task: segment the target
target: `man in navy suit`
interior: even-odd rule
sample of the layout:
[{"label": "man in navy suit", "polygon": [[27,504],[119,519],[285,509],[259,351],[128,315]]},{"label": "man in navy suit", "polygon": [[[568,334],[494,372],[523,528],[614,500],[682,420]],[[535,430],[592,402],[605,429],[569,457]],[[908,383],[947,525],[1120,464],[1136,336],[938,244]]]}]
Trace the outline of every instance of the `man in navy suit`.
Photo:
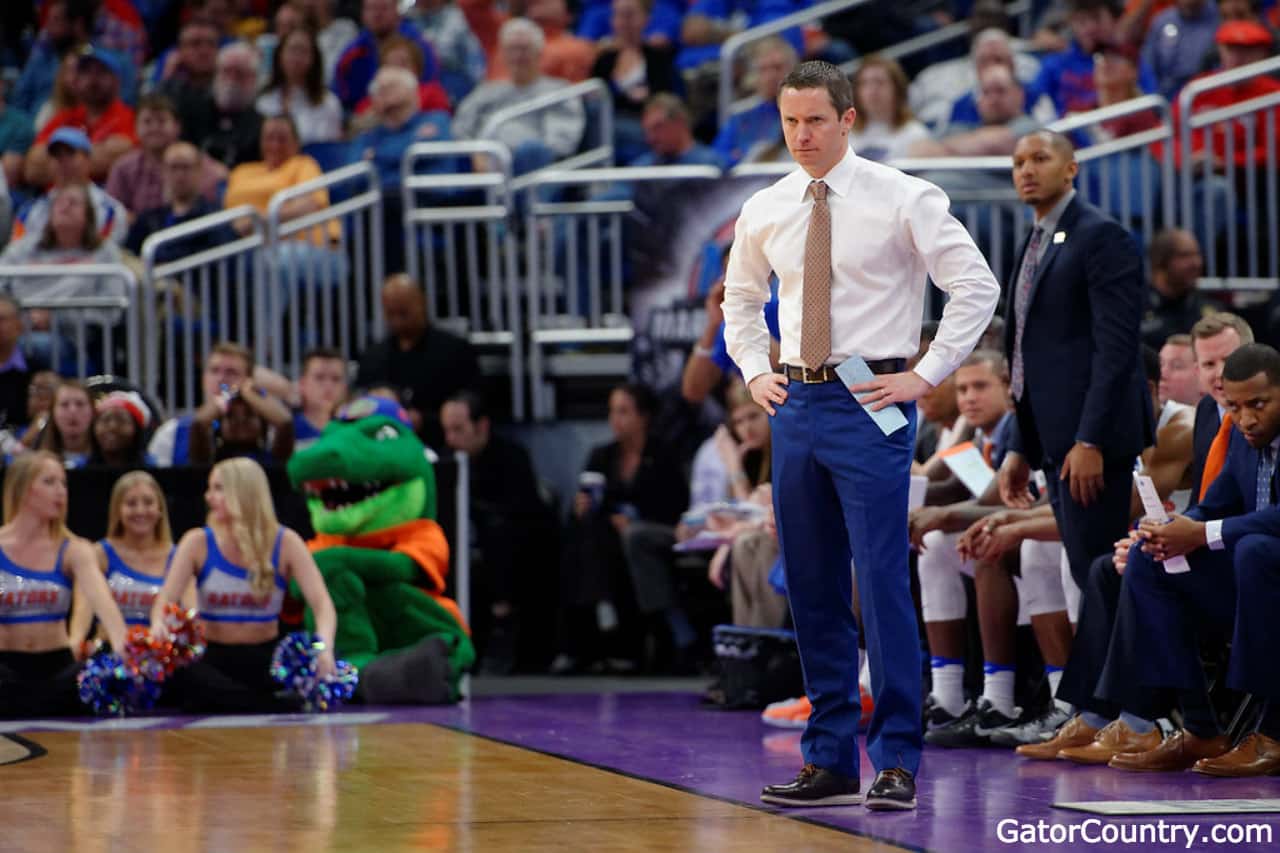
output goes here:
[{"label": "man in navy suit", "polygon": [[[1140,525],[1145,542],[1134,547],[1129,556],[1107,668],[1098,687],[1104,696],[1126,707],[1136,694],[1165,689],[1179,690],[1185,725],[1150,751],[1115,755],[1111,768],[1146,771],[1198,770],[1212,775],[1249,776],[1280,772],[1280,685],[1274,677],[1275,658],[1280,649],[1280,630],[1274,618],[1280,603],[1280,506],[1277,502],[1275,471],[1280,438],[1280,352],[1256,342],[1239,348],[1225,361],[1224,380],[1228,408],[1235,424],[1222,471],[1197,507],[1167,522],[1146,520]],[[1209,704],[1197,634],[1202,627],[1232,635],[1232,654],[1226,682],[1233,688],[1265,698],[1268,704],[1258,730],[1233,750]],[[1184,555],[1190,571],[1180,572],[1158,562]]]},{"label": "man in navy suit", "polygon": [[[1014,151],[1013,174],[1018,196],[1034,210],[1035,222],[1006,300],[1006,349],[1010,361],[1018,427],[1000,471],[1001,498],[1013,507],[1030,506],[1029,480],[1032,468],[1043,469],[1050,499],[1076,584],[1084,589],[1091,560],[1110,550],[1128,529],[1134,460],[1153,441],[1153,413],[1139,356],[1145,288],[1140,252],[1126,229],[1076,196],[1072,183],[1078,169],[1070,140],[1052,131],[1036,131],[1021,138]],[[1009,724],[990,713],[982,728]],[[1073,676],[1070,661],[1058,693]]]},{"label": "man in navy suit", "polygon": [[[1107,663],[1128,553],[1133,540],[1127,535],[1091,563],[1087,585],[1083,587],[1077,629],[1070,655],[1071,680],[1064,678],[1055,696],[1073,706],[1078,713],[1048,741],[1020,746],[1016,752],[1026,758],[1049,760],[1061,758],[1084,764],[1107,764],[1117,753],[1147,751],[1160,741],[1152,720],[1167,713],[1172,704],[1171,697],[1147,692],[1134,696],[1124,708],[1097,695],[1096,686]],[[1243,319],[1223,311],[1200,320],[1191,332],[1200,389],[1205,395],[1197,406],[1194,423],[1189,508],[1197,504],[1207,456],[1218,432],[1227,401],[1222,376],[1226,358],[1243,343],[1253,342],[1252,330]]]}]

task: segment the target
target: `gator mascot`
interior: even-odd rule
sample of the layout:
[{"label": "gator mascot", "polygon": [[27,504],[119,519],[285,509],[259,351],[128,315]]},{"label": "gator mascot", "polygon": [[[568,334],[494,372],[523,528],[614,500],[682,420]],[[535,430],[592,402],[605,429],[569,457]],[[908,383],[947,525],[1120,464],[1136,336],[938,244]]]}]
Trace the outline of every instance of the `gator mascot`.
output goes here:
[{"label": "gator mascot", "polygon": [[[315,443],[291,457],[287,469],[293,488],[303,491],[316,537],[308,543],[337,610],[336,654],[361,669],[359,697],[372,704],[434,704],[458,700],[458,679],[474,662],[475,654],[467,626],[455,602],[445,595],[445,579],[449,565],[449,546],[436,518],[437,500],[434,469],[402,409],[392,401],[367,396],[344,406]],[[305,612],[307,629],[314,629],[313,613]]]}]

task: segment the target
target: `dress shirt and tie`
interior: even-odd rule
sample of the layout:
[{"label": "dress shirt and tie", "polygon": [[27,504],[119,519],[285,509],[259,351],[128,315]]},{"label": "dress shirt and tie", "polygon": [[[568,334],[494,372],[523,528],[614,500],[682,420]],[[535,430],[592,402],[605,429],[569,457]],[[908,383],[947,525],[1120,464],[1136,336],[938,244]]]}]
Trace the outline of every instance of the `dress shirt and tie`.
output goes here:
[{"label": "dress shirt and tie", "polygon": [[[841,381],[791,382],[771,421],[775,517],[800,655],[813,708],[800,745],[805,762],[855,780],[859,777],[857,679],[858,629],[851,608],[854,563],[876,704],[867,732],[867,752],[877,771],[897,767],[916,773],[921,752],[920,704],[922,692],[917,622],[909,588],[907,502],[914,441],[915,406],[898,403],[909,424],[886,437]],[[726,346],[748,382],[770,371],[769,338],[763,316],[771,272],[777,274],[781,362],[816,370],[857,355],[868,361],[911,357],[917,352],[928,277],[950,296],[935,340],[914,371],[936,386],[965,359],[989,323],[1000,288],[966,230],[949,213],[949,199],[937,187],[849,152],[818,181],[800,168],[752,197],[742,209],[726,274],[724,304]]]},{"label": "dress shirt and tie", "polygon": [[[933,385],[941,383],[967,356],[989,324],[1000,288],[965,228],[949,213],[949,199],[940,188],[889,167],[859,158],[851,150],[822,178],[831,225],[830,300],[831,350],[825,363],[838,364],[855,353],[867,360],[914,357],[918,348],[927,278],[949,295],[936,340],[913,370]],[[739,217],[725,285],[726,346],[748,384],[756,376],[770,372],[769,335],[761,311],[770,297],[769,272],[777,273],[782,363],[817,368],[822,364],[806,364],[800,353],[806,249],[813,200],[810,176],[801,168],[750,198]]]}]

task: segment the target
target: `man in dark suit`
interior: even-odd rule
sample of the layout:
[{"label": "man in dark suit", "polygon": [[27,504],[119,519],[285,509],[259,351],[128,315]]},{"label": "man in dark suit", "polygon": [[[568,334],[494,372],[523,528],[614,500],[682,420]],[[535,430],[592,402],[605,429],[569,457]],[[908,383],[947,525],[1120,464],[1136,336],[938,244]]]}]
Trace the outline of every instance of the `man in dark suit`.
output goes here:
[{"label": "man in dark suit", "polygon": [[[1085,588],[1091,560],[1110,550],[1128,529],[1134,460],[1153,441],[1153,413],[1140,360],[1140,327],[1145,288],[1139,251],[1126,229],[1076,196],[1072,183],[1078,171],[1071,142],[1062,134],[1038,130],[1019,139],[1013,157],[1014,182],[1020,198],[1035,211],[1035,225],[1026,242],[1006,305],[1006,348],[1011,366],[1011,391],[1016,403],[1017,427],[999,474],[1001,497],[1009,507],[1029,507],[1031,468],[1041,469],[1076,585]],[[1069,662],[1058,693],[1074,676]]]},{"label": "man in dark suit", "polygon": [[[1181,696],[1183,728],[1148,751],[1116,755],[1110,762],[1112,768],[1142,771],[1175,771],[1193,767],[1213,775],[1265,775],[1280,771],[1280,690],[1274,677],[1275,656],[1280,650],[1280,631],[1274,619],[1280,602],[1280,506],[1277,502],[1275,472],[1280,439],[1280,353],[1265,344],[1247,344],[1227,358],[1224,375],[1227,404],[1234,423],[1225,465],[1196,508],[1167,522],[1145,520],[1140,527],[1146,542],[1135,546],[1128,559],[1110,654],[1098,691],[1126,709],[1136,694],[1173,689]],[[1228,686],[1266,698],[1268,705],[1258,731],[1233,751],[1213,712],[1200,660],[1198,632],[1204,627],[1233,636]],[[1180,573],[1166,561],[1181,555],[1190,568]]]},{"label": "man in dark suit", "polygon": [[[1118,704],[1097,695],[1096,686],[1106,666],[1120,597],[1122,576],[1132,540],[1128,535],[1116,543],[1116,549],[1097,556],[1090,567],[1087,584],[1081,588],[1081,606],[1069,664],[1056,696],[1072,705],[1078,713],[1047,742],[1018,746],[1018,754],[1027,758],[1049,760],[1061,758],[1084,764],[1105,764],[1121,752],[1144,751],[1154,746],[1159,736],[1152,721],[1170,710],[1169,697],[1145,693],[1134,697],[1122,711]],[[1188,508],[1195,507],[1201,494],[1206,463],[1226,410],[1223,370],[1227,357],[1242,344],[1254,340],[1249,324],[1235,315],[1223,312],[1201,319],[1193,329],[1192,338],[1200,389],[1205,394],[1197,406],[1193,431],[1193,447]],[[1222,439],[1223,451],[1231,430],[1229,423]]]}]

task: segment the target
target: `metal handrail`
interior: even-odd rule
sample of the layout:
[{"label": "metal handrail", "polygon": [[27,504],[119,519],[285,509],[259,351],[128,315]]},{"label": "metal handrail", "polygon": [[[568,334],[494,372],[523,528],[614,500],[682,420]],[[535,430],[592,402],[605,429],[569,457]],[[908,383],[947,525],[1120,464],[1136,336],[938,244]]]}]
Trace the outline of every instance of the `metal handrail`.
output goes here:
[{"label": "metal handrail", "polygon": [[721,125],[735,111],[733,99],[734,65],[738,55],[745,46],[768,36],[866,4],[871,0],[827,0],[827,1],[742,31],[731,36],[722,43],[719,56],[718,114]]},{"label": "metal handrail", "polygon": [[1181,119],[1179,129],[1179,145],[1183,153],[1180,174],[1182,203],[1181,208],[1182,226],[1190,229],[1194,229],[1193,200],[1193,177],[1190,153],[1192,128],[1200,126],[1195,124],[1196,117],[1192,115],[1195,99],[1204,93],[1275,72],[1280,70],[1280,57],[1272,57],[1257,62],[1202,77],[1188,82],[1180,92],[1178,100],[1178,109]]},{"label": "metal handrail", "polygon": [[[0,264],[0,280],[18,278],[62,278],[70,276],[85,277],[117,278],[122,281],[129,296],[77,296],[55,297],[33,295],[15,298],[21,308],[50,309],[114,309],[121,310],[124,318],[126,339],[126,357],[130,371],[141,378],[140,385],[149,392],[154,390],[155,372],[140,361],[140,348],[142,319],[138,315],[140,309],[145,313],[147,300],[140,298],[142,289],[133,270],[122,263],[49,264]],[[77,361],[80,374],[85,372],[85,357],[84,324],[82,320],[77,326]],[[114,349],[110,324],[102,323],[104,333],[103,352],[109,356],[102,365],[103,369],[112,369],[109,353]]]},{"label": "metal handrail", "polygon": [[608,86],[599,78],[591,78],[498,110],[490,116],[482,127],[480,136],[488,136],[501,125],[521,116],[539,111],[564,102],[594,98],[600,102],[600,126],[601,144],[515,179],[512,184],[512,192],[520,191],[531,176],[545,171],[586,166],[599,162],[612,164],[614,131],[613,98]]}]

